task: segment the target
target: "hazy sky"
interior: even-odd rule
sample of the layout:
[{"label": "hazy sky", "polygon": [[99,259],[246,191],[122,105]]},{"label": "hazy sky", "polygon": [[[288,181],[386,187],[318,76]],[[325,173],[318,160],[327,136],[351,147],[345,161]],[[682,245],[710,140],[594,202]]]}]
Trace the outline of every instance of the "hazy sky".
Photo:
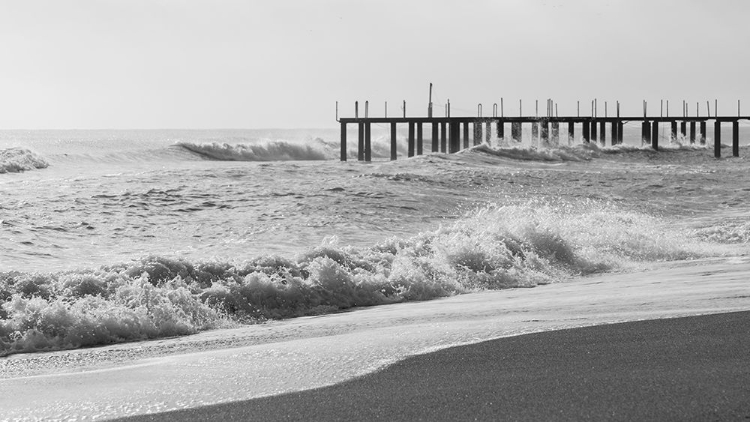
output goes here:
[{"label": "hazy sky", "polygon": [[426,115],[429,82],[435,83],[434,100],[439,106],[450,98],[454,115],[476,113],[477,103],[483,103],[486,115],[503,96],[507,115],[517,115],[519,98],[524,101],[524,114],[534,114],[534,100],[539,100],[541,112],[548,97],[557,100],[560,114],[576,113],[576,100],[588,115],[591,100],[597,98],[601,115],[606,102],[620,101],[623,114],[641,114],[642,100],[649,101],[650,114],[659,114],[659,99],[670,100],[670,114],[681,114],[682,100],[689,100],[691,115],[698,101],[704,114],[707,100],[719,99],[719,113],[736,114],[738,98],[750,116],[750,1],[744,0],[380,0],[376,1],[340,0],[0,0],[0,129],[77,128],[221,128],[335,127],[335,100],[340,102],[341,115],[353,116],[353,101],[370,100],[370,115],[382,115],[386,100],[391,115],[400,113],[401,100],[406,100],[408,115]]}]

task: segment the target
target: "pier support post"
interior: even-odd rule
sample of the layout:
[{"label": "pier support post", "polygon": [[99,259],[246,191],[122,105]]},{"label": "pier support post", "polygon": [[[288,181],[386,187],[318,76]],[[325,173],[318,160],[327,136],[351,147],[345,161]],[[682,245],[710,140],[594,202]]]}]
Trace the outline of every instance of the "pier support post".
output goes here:
[{"label": "pier support post", "polygon": [[600,125],[600,142],[602,146],[606,146],[606,122],[601,120]]},{"label": "pier support post", "polygon": [[346,123],[341,123],[341,135],[340,156],[340,160],[343,161],[347,161],[347,138]]},{"label": "pier support post", "polygon": [[690,124],[690,144],[694,144],[696,139],[696,123],[695,121],[691,121]]},{"label": "pier support post", "polygon": [[687,122],[685,121],[681,121],[680,124],[680,131],[682,138],[686,138],[687,136]]},{"label": "pier support post", "polygon": [[737,120],[733,121],[733,156],[735,157],[739,157],[739,122],[740,121]]},{"label": "pier support post", "polygon": [[397,127],[396,123],[392,122],[390,126],[390,137],[391,135],[390,144],[390,159],[392,160],[396,160],[397,158],[397,130],[396,132]]},{"label": "pier support post", "polygon": [[371,146],[371,123],[367,122],[364,127],[365,128],[364,149],[364,159],[367,163],[371,161],[371,155],[372,151]]},{"label": "pier support post", "polygon": [[701,121],[700,124],[700,144],[705,146],[706,142],[707,126],[707,122],[705,121]]},{"label": "pier support post", "polygon": [[618,122],[614,121],[611,124],[611,146],[615,146],[618,142],[617,141],[619,136],[617,130],[618,132]]},{"label": "pier support post", "polygon": [[520,122],[512,122],[511,125],[511,136],[514,141],[518,142],[522,142],[522,127]]},{"label": "pier support post", "polygon": [[440,124],[441,133],[440,138],[440,151],[445,154],[447,147],[447,140],[446,127],[447,123],[443,121]]},{"label": "pier support post", "polygon": [[539,125],[538,121],[534,121],[532,124],[532,146],[536,140],[537,144],[539,140]]},{"label": "pier support post", "polygon": [[491,125],[492,125],[491,121],[488,120],[486,123],[485,130],[485,142],[489,144],[492,136]]},{"label": "pier support post", "polygon": [[417,137],[416,154],[419,156],[423,154],[423,123],[418,121],[417,126]]},{"label": "pier support post", "polygon": [[559,143],[559,122],[555,121],[551,123],[551,141],[553,145],[558,145]]},{"label": "pier support post", "polygon": [[645,143],[650,143],[651,139],[651,124],[649,121],[645,120],[642,123],[642,145],[647,144]]},{"label": "pier support post", "polygon": [[434,121],[431,124],[431,152],[438,152],[439,150],[439,142],[438,127],[438,123]]},{"label": "pier support post", "polygon": [[460,128],[460,122],[454,121],[449,123],[449,153],[455,153],[461,150]]},{"label": "pier support post", "polygon": [[589,143],[591,139],[590,134],[590,122],[588,121],[583,121],[582,124],[582,135],[584,142]]},{"label": "pier support post", "polygon": [[714,134],[714,152],[715,158],[721,158],[721,122],[717,119],[715,122],[714,129],[715,133]]},{"label": "pier support post", "polygon": [[413,157],[415,154],[415,131],[414,122],[409,122],[408,125],[408,157]]},{"label": "pier support post", "polygon": [[469,146],[469,142],[470,138],[469,133],[469,129],[470,123],[467,121],[463,123],[463,142],[464,148],[468,148]]},{"label": "pier support post", "polygon": [[502,141],[503,140],[505,136],[504,127],[504,121],[502,120],[497,120],[497,129],[496,127],[497,138]]},{"label": "pier support post", "polygon": [[618,144],[622,144],[624,140],[624,125],[623,121],[619,121],[617,122],[618,128]]},{"label": "pier support post", "polygon": [[482,124],[480,121],[476,121],[472,124],[474,125],[473,138],[473,145],[478,145],[481,143],[482,129]]},{"label": "pier support post", "polygon": [[550,136],[549,135],[550,121],[545,119],[541,123],[540,139],[541,139],[540,145],[541,147],[541,143],[548,144]]},{"label": "pier support post", "polygon": [[596,121],[592,121],[591,124],[590,140],[596,143],[598,139],[598,122]]},{"label": "pier support post", "polygon": [[575,142],[575,124],[573,121],[569,121],[568,124],[568,145],[572,144],[571,143],[571,142]]},{"label": "pier support post", "polygon": [[654,150],[658,150],[659,138],[659,121],[654,120],[652,124],[651,139],[651,145]]},{"label": "pier support post", "polygon": [[677,121],[673,121],[675,120],[671,121],[670,140],[673,140],[677,138]]},{"label": "pier support post", "polygon": [[358,122],[358,147],[357,151],[358,161],[364,161],[364,140],[365,124],[360,122],[359,124]]}]

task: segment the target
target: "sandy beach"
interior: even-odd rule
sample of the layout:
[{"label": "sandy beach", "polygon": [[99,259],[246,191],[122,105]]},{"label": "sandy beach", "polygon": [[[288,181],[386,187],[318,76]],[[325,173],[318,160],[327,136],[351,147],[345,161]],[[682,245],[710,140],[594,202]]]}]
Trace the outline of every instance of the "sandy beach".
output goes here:
[{"label": "sandy beach", "polygon": [[409,357],[452,347],[523,334],[622,322],[750,310],[747,276],[750,271],[750,259],[742,257],[664,263],[642,272],[602,275],[528,289],[513,289],[469,294],[431,301],[364,308],[338,314],[300,318],[228,330],[209,331],[193,336],[64,352],[14,355],[3,360],[0,384],[0,406],[5,420],[90,420],[147,414],[255,399],[329,386],[369,374]]}]

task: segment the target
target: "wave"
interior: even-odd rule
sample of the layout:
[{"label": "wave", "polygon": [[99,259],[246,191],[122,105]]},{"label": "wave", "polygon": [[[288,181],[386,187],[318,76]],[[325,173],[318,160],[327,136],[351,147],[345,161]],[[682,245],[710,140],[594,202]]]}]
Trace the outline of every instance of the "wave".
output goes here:
[{"label": "wave", "polygon": [[47,168],[49,165],[44,159],[27,149],[18,148],[0,149],[0,174],[11,172],[20,172],[29,170]]},{"label": "wave", "polygon": [[340,246],[334,237],[294,258],[267,255],[243,262],[197,262],[153,256],[124,264],[50,274],[15,272],[0,273],[0,354],[74,348],[195,333],[202,330],[274,319],[336,312],[348,308],[436,298],[481,290],[536,286],[565,280],[577,276],[625,268],[643,261],[691,259],[715,253],[694,236],[671,229],[665,221],[593,201],[556,204],[533,202],[519,206],[494,206],[478,210],[451,225],[408,238],[391,238],[370,247]]},{"label": "wave", "polygon": [[177,142],[175,145],[200,156],[206,159],[226,161],[277,161],[300,160],[325,160],[333,158],[332,153],[318,142],[313,145],[296,143],[285,141],[266,141],[255,144],[241,144],[231,145],[227,143],[205,143]]}]

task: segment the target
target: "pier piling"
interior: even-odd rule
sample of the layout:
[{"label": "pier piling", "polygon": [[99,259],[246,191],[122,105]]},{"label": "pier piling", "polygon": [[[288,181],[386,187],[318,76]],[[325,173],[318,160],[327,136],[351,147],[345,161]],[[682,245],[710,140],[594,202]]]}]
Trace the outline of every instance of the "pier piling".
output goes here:
[{"label": "pier piling", "polygon": [[365,131],[364,140],[364,159],[367,163],[371,161],[371,123],[368,122],[364,124],[364,133]]},{"label": "pier piling", "polygon": [[651,145],[653,149],[658,151],[659,137],[659,122],[655,119],[652,124],[651,137]]},{"label": "pier piling", "polygon": [[707,124],[706,121],[701,121],[700,124],[700,145],[705,145],[706,143],[707,128]]},{"label": "pier piling", "polygon": [[408,125],[408,157],[413,157],[415,154],[415,123],[413,122],[409,122]]},{"label": "pier piling", "polygon": [[468,122],[464,122],[463,125],[463,142],[464,148],[468,148],[469,146],[469,139],[470,141],[469,132],[469,127],[470,123]]},{"label": "pier piling", "polygon": [[447,145],[446,122],[444,121],[440,123],[440,132],[441,130],[440,139],[440,151],[445,154]]},{"label": "pier piling", "polygon": [[418,156],[423,155],[423,123],[418,121],[417,126],[417,149],[416,153]]},{"label": "pier piling", "polygon": [[361,122],[358,125],[358,161],[364,161],[364,155],[365,145],[364,140],[365,124]]},{"label": "pier piling", "polygon": [[736,120],[732,122],[733,128],[733,156],[735,157],[739,157],[739,121]]},{"label": "pier piling", "polygon": [[390,160],[397,160],[397,124],[393,121],[390,126]]},{"label": "pier piling", "polygon": [[347,161],[347,132],[346,123],[341,123],[341,132],[340,137],[341,135],[340,152],[340,160],[343,161]]},{"label": "pier piling", "polygon": [[497,123],[496,134],[497,132],[497,137],[499,140],[503,140],[505,136],[504,125],[504,121],[502,120],[498,120]]},{"label": "pier piling", "polygon": [[721,158],[721,121],[717,119],[714,126],[714,152],[715,158]]},{"label": "pier piling", "polygon": [[522,140],[522,127],[520,122],[512,122],[511,125],[511,136],[513,140],[517,142],[521,142]]},{"label": "pier piling", "polygon": [[438,127],[438,123],[434,122],[431,125],[431,152],[438,152],[439,150],[439,142]]},{"label": "pier piling", "polygon": [[694,144],[696,139],[696,123],[695,121],[691,121],[690,124],[690,144]]}]

